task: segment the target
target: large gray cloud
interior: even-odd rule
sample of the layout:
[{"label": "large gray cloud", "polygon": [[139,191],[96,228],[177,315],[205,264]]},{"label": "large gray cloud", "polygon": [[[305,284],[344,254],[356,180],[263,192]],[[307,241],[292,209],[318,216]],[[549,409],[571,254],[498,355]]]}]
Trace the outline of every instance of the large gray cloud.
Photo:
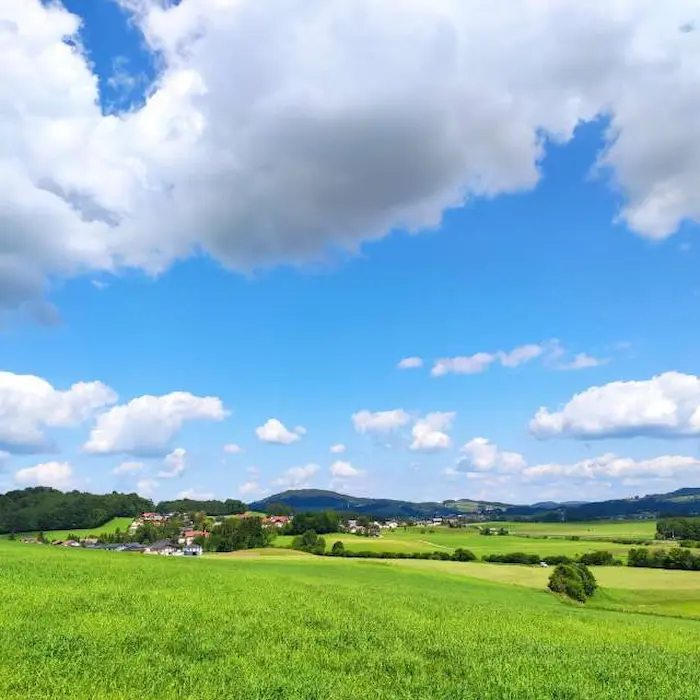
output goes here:
[{"label": "large gray cloud", "polygon": [[697,0],[627,0],[581,3],[544,0],[538,4],[500,0],[484,5],[451,0],[281,0],[277,2],[184,0],[176,7],[152,0],[121,0],[134,10],[151,48],[160,54],[163,70],[145,106],[120,116],[101,114],[96,80],[85,58],[63,40],[77,31],[78,20],[56,6],[46,7],[36,0],[3,5],[0,41],[0,305],[11,306],[42,296],[47,274],[69,275],[132,265],[154,272],[201,248],[239,271],[279,263],[299,263],[326,255],[329,248],[352,249],[397,227],[415,231],[438,224],[445,209],[471,198],[531,189],[538,181],[543,137],[569,141],[577,124],[604,115],[610,119],[607,148],[599,160],[624,196],[620,216],[641,235],[661,239],[673,233],[684,219],[700,219],[700,143],[696,116],[700,110],[700,43],[691,28],[700,13]]}]

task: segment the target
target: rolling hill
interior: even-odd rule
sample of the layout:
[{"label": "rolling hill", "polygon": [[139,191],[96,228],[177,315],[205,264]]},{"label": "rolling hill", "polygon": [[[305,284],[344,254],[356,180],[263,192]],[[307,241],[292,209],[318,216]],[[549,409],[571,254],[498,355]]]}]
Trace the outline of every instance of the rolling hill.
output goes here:
[{"label": "rolling hill", "polygon": [[582,521],[603,518],[616,518],[653,517],[661,515],[700,515],[700,488],[683,488],[672,492],[596,502],[572,502],[564,503],[542,502],[531,505],[520,505],[464,499],[435,502],[414,502],[402,500],[356,497],[325,490],[310,489],[290,490],[275,494],[249,505],[250,510],[264,511],[274,504],[285,505],[297,511],[313,511],[328,510],[385,517],[405,517],[409,518],[472,514],[487,514],[490,519],[505,519]]}]

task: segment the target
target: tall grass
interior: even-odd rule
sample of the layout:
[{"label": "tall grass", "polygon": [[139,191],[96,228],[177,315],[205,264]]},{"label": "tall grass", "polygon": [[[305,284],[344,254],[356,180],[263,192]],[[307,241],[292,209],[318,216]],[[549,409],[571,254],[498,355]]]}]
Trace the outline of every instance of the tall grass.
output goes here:
[{"label": "tall grass", "polygon": [[649,698],[684,699],[696,697],[700,681],[700,637],[696,623],[590,609],[565,604],[543,591],[489,583],[426,568],[400,567],[373,562],[305,557],[183,560],[0,542],[0,697],[4,700],[84,700],[183,699],[406,700]]}]

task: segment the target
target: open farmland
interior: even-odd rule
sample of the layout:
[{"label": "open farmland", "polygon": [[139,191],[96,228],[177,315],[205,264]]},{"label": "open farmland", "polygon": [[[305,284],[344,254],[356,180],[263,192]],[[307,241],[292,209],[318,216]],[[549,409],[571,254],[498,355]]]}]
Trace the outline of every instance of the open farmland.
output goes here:
[{"label": "open farmland", "polygon": [[[47,540],[66,540],[71,534],[81,538],[108,533],[112,533],[119,529],[123,531],[127,530],[133,519],[129,517],[118,517],[110,520],[104,524],[94,528],[57,530],[45,531],[44,534]],[[35,532],[17,533],[16,537],[36,537],[39,533]],[[7,534],[0,537],[8,538]]]},{"label": "open farmland", "polygon": [[[700,639],[696,622],[572,605],[539,588],[501,584],[456,574],[438,562],[374,562],[313,557],[211,557],[188,560],[47,547],[1,542],[0,553],[0,695],[4,700],[173,698],[206,700],[223,697],[360,700],[410,699],[589,698],[687,699],[696,696],[700,681]],[[484,565],[464,564],[461,570]]]},{"label": "open farmland", "polygon": [[653,539],[656,531],[656,520],[643,520],[631,519],[629,520],[603,520],[583,522],[564,522],[560,523],[532,522],[511,522],[497,521],[483,524],[497,529],[504,526],[511,534],[522,535],[557,537],[578,536],[584,539],[588,537],[616,539]]},{"label": "open farmland", "polygon": [[[524,531],[521,536],[511,529],[511,534],[484,536],[474,527],[452,528],[439,526],[427,528],[413,527],[405,529],[383,530],[379,539],[342,533],[324,535],[328,547],[337,540],[344,542],[345,548],[352,551],[423,552],[452,551],[460,547],[472,550],[477,556],[515,552],[536,553],[542,556],[565,555],[572,557],[588,552],[605,549],[623,560],[632,545],[616,543],[599,533],[609,532],[608,523],[601,525],[600,529],[589,523],[587,528],[571,531],[558,531],[559,524],[536,524],[548,526],[540,534],[529,536]],[[290,546],[293,538],[289,536],[279,536],[275,541],[275,546]],[[629,528],[628,532],[649,532],[649,525],[645,528]],[[587,540],[583,532],[591,532],[588,536],[602,538]],[[655,523],[651,523],[649,538],[653,536]],[[576,535],[578,540],[565,539]],[[505,527],[515,524],[500,524]]]}]

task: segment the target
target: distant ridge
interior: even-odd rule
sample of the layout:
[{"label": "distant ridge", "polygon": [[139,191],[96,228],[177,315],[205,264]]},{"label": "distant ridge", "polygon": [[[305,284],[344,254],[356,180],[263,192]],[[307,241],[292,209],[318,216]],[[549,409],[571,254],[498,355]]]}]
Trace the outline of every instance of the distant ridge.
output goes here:
[{"label": "distant ridge", "polygon": [[462,514],[488,515],[494,519],[518,518],[540,520],[585,520],[606,518],[655,517],[662,515],[700,515],[700,488],[682,488],[672,492],[596,502],[538,502],[531,505],[521,505],[466,499],[447,500],[442,502],[416,502],[392,499],[357,497],[326,490],[312,489],[289,490],[269,496],[249,505],[251,510],[264,511],[272,504],[281,504],[299,511],[333,510],[386,517],[432,517]]}]

